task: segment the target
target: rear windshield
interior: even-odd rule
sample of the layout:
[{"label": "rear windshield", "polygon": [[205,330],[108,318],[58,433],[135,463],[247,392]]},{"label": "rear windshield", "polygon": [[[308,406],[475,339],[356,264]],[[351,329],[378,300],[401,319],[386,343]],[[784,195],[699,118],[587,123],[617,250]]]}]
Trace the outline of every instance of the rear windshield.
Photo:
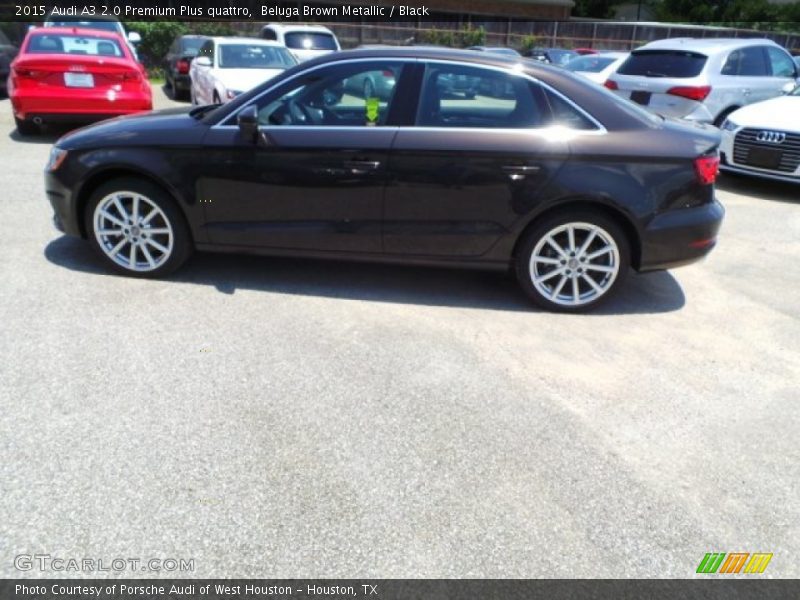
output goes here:
[{"label": "rear windshield", "polygon": [[337,50],[335,39],[331,34],[316,32],[292,32],[284,34],[285,44],[288,48],[302,50]]},{"label": "rear windshield", "polygon": [[246,44],[220,44],[219,68],[244,69],[285,69],[297,63],[285,48]]},{"label": "rear windshield", "polygon": [[48,21],[48,26],[61,27],[77,27],[90,29],[94,29],[119,33],[120,30],[117,22],[113,21],[83,21],[76,19],[71,20]]},{"label": "rear windshield", "polygon": [[591,72],[596,73],[601,71],[617,59],[613,57],[606,57],[595,55],[587,55],[570,60],[565,66],[566,69],[575,72]]},{"label": "rear windshield", "polygon": [[59,54],[117,57],[125,57],[123,50],[115,40],[91,36],[67,34],[39,34],[31,36],[26,52],[33,54]]},{"label": "rear windshield", "polygon": [[667,50],[640,50],[633,52],[617,71],[618,74],[651,77],[690,78],[699,75],[705,66],[707,59],[705,55],[687,51]]}]

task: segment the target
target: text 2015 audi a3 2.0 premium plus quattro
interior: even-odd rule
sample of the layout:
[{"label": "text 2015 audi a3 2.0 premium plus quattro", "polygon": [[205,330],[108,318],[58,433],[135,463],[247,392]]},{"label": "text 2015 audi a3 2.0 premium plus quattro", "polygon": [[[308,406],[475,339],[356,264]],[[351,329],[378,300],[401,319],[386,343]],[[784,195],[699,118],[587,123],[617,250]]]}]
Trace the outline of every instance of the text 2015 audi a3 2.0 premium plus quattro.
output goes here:
[{"label": "text 2015 audi a3 2.0 premium plus quattro", "polygon": [[[174,271],[197,250],[513,269],[525,293],[540,306],[561,311],[584,310],[607,298],[618,288],[629,267],[643,272],[675,267],[701,259],[713,247],[724,213],[714,194],[720,136],[717,130],[705,125],[666,120],[568,72],[547,65],[485,53],[416,47],[370,49],[326,55],[295,67],[224,105],[171,110],[112,120],[66,135],[55,144],[46,172],[46,189],[59,230],[88,239],[111,268],[128,275],[157,277]],[[349,79],[392,80],[385,94],[364,97],[364,86],[348,86]],[[476,94],[464,96],[446,84],[456,78],[471,80]]]}]

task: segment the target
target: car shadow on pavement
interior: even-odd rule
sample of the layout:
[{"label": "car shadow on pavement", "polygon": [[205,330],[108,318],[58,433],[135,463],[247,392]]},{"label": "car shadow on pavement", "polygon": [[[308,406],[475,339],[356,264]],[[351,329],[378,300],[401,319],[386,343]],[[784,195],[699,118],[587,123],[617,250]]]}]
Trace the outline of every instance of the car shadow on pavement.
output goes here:
[{"label": "car shadow on pavement", "polygon": [[750,196],[761,200],[781,202],[796,204],[800,203],[799,186],[793,183],[769,180],[728,173],[723,173],[716,183],[718,189],[726,192]]},{"label": "car shadow on pavement", "polygon": [[[363,263],[223,254],[197,253],[180,271],[168,278],[172,281],[212,286],[222,293],[232,294],[241,289],[287,294],[380,302],[532,312],[537,310],[524,296],[511,276],[503,273],[467,270]],[[685,299],[682,289],[672,275],[666,272],[644,275],[631,273],[618,295],[589,315],[643,314],[671,312],[683,307]],[[109,271],[85,241],[63,235],[46,246],[44,254],[51,263],[71,270],[100,275],[111,275]]]},{"label": "car shadow on pavement", "polygon": [[43,144],[52,145],[62,136],[71,130],[77,128],[61,125],[46,125],[42,132],[32,135],[22,135],[15,128],[7,135],[11,140],[15,142],[31,144]]}]

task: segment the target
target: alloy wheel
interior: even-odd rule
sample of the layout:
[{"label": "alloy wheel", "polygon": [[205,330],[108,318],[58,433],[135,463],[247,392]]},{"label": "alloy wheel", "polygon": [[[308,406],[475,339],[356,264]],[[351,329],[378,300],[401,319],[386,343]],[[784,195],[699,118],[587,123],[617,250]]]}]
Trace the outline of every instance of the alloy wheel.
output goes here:
[{"label": "alloy wheel", "polygon": [[135,192],[117,191],[103,197],[97,205],[93,215],[93,229],[97,243],[106,256],[118,265],[129,271],[140,272],[154,271],[168,261],[173,251],[174,243],[174,235],[173,228],[165,212],[154,202],[146,196]]},{"label": "alloy wheel", "polygon": [[620,272],[620,250],[613,236],[597,225],[585,222],[573,222],[560,225],[550,230],[538,240],[531,254],[529,264],[529,274],[536,292],[551,302],[566,307],[576,307],[591,303],[603,296],[611,289]]}]

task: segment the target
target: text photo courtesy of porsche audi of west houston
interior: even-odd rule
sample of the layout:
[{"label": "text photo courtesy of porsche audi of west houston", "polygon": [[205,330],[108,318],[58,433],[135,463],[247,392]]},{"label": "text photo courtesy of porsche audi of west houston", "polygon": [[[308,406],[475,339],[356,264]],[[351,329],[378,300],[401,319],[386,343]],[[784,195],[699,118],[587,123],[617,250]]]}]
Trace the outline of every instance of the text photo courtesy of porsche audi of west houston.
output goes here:
[{"label": "text photo courtesy of porsche audi of west houston", "polygon": [[800,206],[800,8],[797,3],[576,2],[572,0],[165,2],[0,2],[0,579],[1,599],[270,598],[783,598],[796,596],[800,546],[800,428],[796,408],[800,384]]}]

